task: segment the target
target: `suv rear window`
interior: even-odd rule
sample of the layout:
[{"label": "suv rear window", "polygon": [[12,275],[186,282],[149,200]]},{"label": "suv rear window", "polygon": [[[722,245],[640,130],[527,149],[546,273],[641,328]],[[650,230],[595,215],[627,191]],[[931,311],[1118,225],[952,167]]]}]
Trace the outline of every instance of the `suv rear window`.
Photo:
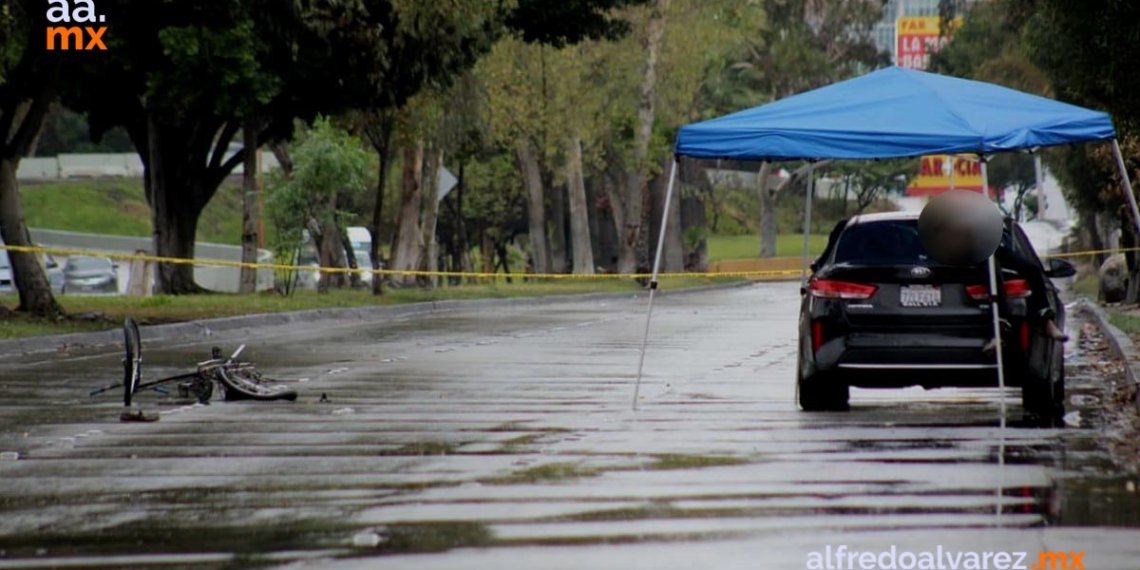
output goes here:
[{"label": "suv rear window", "polygon": [[834,263],[847,263],[861,265],[915,265],[928,263],[929,259],[919,237],[917,220],[889,220],[861,223],[848,228],[839,238],[834,259]]}]

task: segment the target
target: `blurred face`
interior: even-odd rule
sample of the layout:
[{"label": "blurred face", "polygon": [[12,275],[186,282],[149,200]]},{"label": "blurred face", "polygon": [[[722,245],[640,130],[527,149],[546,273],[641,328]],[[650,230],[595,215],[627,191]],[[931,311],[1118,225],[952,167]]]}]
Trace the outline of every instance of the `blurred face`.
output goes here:
[{"label": "blurred face", "polygon": [[955,223],[945,225],[939,239],[944,259],[961,259],[968,258],[971,250],[972,242],[969,231],[964,225]]}]

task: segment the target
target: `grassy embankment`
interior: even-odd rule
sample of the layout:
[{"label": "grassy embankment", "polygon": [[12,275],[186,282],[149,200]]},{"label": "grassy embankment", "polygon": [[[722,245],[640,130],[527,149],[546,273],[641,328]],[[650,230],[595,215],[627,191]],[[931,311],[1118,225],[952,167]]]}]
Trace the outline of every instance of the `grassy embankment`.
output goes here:
[{"label": "grassy embankment", "polygon": [[[58,297],[69,315],[91,317],[49,322],[17,316],[0,317],[0,338],[14,338],[35,335],[100,330],[117,327],[128,314],[145,323],[161,323],[259,313],[419,302],[433,300],[516,297],[604,292],[633,292],[641,289],[637,283],[624,280],[569,280],[554,282],[523,282],[516,279],[510,285],[501,279],[498,283],[445,287],[433,290],[413,289],[390,290],[385,296],[375,297],[364,291],[335,291],[326,295],[301,290],[288,299],[274,294],[136,298],[116,297]],[[24,185],[22,195],[26,219],[30,227],[144,237],[150,235],[150,222],[140,180],[114,179]],[[218,193],[204,212],[199,225],[199,240],[234,245],[239,242],[241,195],[239,186],[228,182]],[[754,235],[712,236],[708,240],[710,261],[756,257],[759,249],[759,237]],[[732,282],[732,279],[705,278],[663,279],[663,290]],[[779,256],[798,256],[802,251],[801,235],[780,235],[777,247]],[[814,253],[823,248],[825,236],[812,236],[811,246]],[[17,302],[16,297],[0,295],[0,307],[14,307]]]},{"label": "grassy embankment", "polygon": [[[145,200],[141,181],[130,179],[110,179],[43,184],[25,185],[21,191],[27,224],[31,227],[90,233],[145,237],[151,233],[148,208]],[[198,240],[206,242],[236,245],[240,243],[241,225],[241,187],[230,181],[222,187],[203,213],[198,227]],[[759,250],[759,237],[754,235],[709,236],[709,261],[757,257]],[[802,251],[802,236],[794,233],[778,236],[777,256],[799,256]],[[826,236],[816,235],[812,237],[812,251],[820,251],[825,244]],[[273,235],[266,235],[266,241],[271,243]],[[273,229],[267,226],[267,234]]]}]

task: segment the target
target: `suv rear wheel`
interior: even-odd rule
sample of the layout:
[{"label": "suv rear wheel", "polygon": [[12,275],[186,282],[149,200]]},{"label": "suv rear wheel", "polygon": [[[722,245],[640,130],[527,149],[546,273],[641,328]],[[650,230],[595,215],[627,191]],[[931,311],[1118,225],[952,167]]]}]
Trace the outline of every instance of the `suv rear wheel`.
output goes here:
[{"label": "suv rear wheel", "polygon": [[797,365],[797,395],[798,403],[802,410],[807,412],[828,411],[849,411],[849,396],[850,390],[848,385],[834,382],[833,378],[823,376],[818,374],[805,380],[801,372],[801,368]]},{"label": "suv rear wheel", "polygon": [[1065,393],[1065,379],[1063,362],[1054,364],[1053,377],[1049,379],[1031,378],[1022,388],[1022,402],[1025,413],[1040,419],[1054,420],[1063,417],[1064,413]]}]

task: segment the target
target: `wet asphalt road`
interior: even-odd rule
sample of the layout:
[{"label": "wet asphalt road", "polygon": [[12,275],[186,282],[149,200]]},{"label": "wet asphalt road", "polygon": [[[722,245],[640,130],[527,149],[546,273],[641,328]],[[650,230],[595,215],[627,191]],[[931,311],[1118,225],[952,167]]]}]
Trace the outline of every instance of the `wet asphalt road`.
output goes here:
[{"label": "wet asphalt road", "polygon": [[87,399],[87,391],[121,375],[119,352],[97,351],[0,361],[0,451],[19,451],[19,460],[0,459],[0,568],[78,567],[503,568],[805,568],[809,553],[842,544],[851,549],[968,550],[1085,551],[1084,566],[1091,570],[1140,569],[1140,478],[1120,475],[1104,453],[1098,408],[1103,383],[1074,345],[1068,370],[1073,425],[1066,429],[1021,428],[1017,394],[1008,395],[1010,428],[999,430],[996,390],[854,391],[850,414],[807,414],[794,407],[797,284],[770,285],[659,298],[639,412],[630,409],[644,309],[644,299],[456,312],[371,325],[268,330],[246,338],[218,335],[203,343],[145,347],[143,380],[186,371],[216,343],[229,350],[246,341],[246,356],[272,376],[292,380],[301,397],[297,403],[214,403],[208,406],[165,405],[156,393],[140,397],[149,410],[163,413],[158,424],[120,424],[117,396]]}]

